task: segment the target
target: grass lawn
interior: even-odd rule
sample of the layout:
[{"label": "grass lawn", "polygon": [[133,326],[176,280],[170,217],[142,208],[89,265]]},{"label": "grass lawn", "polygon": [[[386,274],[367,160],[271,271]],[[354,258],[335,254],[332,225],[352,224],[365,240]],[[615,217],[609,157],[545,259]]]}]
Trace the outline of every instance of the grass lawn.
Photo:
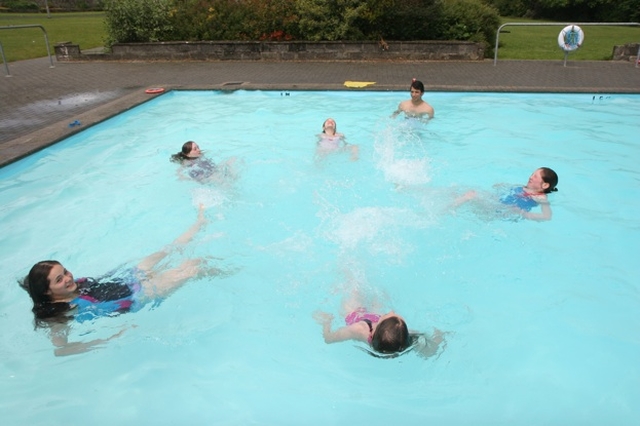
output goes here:
[{"label": "grass lawn", "polygon": [[[18,25],[42,25],[46,31],[49,41],[52,57],[55,53],[52,47],[59,42],[68,41],[79,44],[81,49],[88,49],[103,46],[106,33],[104,21],[104,12],[83,12],[81,13],[52,13],[49,19],[45,13],[27,13],[23,14],[5,13],[0,13],[0,27]],[[22,28],[20,29],[0,29],[0,38],[7,62],[48,56],[47,52],[44,35],[40,28]]]},{"label": "grass lawn", "polygon": [[[506,26],[500,35],[499,40],[498,59],[546,60],[564,59],[564,52],[559,48],[557,40],[560,32],[565,26],[561,25],[532,27],[528,26]],[[569,55],[570,60],[608,60],[612,58],[614,45],[620,45],[640,42],[640,26],[580,26],[585,35],[583,44],[580,48]],[[518,18],[502,18],[502,23],[537,23],[542,21],[529,20]],[[495,39],[491,44],[495,48]]]},{"label": "grass lawn", "polygon": [[[45,13],[27,14],[0,13],[0,26],[41,24],[47,32],[52,55],[54,55],[53,46],[58,42],[69,41],[79,45],[82,50],[103,46],[106,33],[103,12],[85,12],[83,13],[53,13],[49,19]],[[557,38],[564,25],[534,27],[524,26],[507,26],[500,35],[500,45],[498,51],[498,59],[547,60],[562,60],[564,56],[557,43]],[[611,59],[614,45],[640,42],[640,27],[602,26],[582,26],[586,40],[581,48],[570,54],[570,60],[606,60]],[[25,29],[0,29],[0,39],[8,62],[47,56],[47,52],[42,31],[38,27]],[[518,18],[502,18],[502,23],[512,22],[533,23],[542,21],[529,20]],[[495,39],[490,41],[491,46],[495,47]]]}]

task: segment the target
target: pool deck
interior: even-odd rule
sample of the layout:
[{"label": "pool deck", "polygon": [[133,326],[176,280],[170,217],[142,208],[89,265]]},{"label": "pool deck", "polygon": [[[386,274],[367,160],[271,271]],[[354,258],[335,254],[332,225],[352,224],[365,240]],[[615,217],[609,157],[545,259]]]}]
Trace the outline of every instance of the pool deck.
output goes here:
[{"label": "pool deck", "polygon": [[[114,115],[155,97],[145,93],[145,89],[158,86],[166,89],[253,90],[352,90],[407,91],[412,78],[423,80],[427,91],[537,92],[612,94],[617,93],[640,94],[640,69],[632,62],[592,61],[568,61],[565,67],[561,58],[556,61],[498,61],[494,67],[493,60],[475,61],[365,62],[273,62],[251,61],[207,62],[58,62],[54,59],[52,68],[48,57],[9,63],[10,77],[0,77],[0,166],[8,164]],[[364,88],[347,88],[344,81],[375,82]],[[398,101],[408,98],[408,94],[399,94]]]}]

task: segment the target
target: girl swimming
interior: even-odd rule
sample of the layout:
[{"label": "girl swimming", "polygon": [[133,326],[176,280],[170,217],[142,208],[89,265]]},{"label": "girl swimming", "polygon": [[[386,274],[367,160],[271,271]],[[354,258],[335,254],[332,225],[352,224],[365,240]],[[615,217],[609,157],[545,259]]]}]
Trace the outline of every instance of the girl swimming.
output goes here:
[{"label": "girl swimming", "polygon": [[[507,191],[500,194],[499,201],[502,206],[506,206],[510,212],[515,213],[526,219],[538,221],[544,221],[552,219],[552,212],[547,195],[557,191],[558,176],[554,170],[546,167],[542,167],[537,169],[533,172],[525,186],[511,186],[507,188]],[[457,207],[470,201],[479,199],[476,191],[469,191],[455,201],[452,207]],[[532,210],[540,206],[540,212],[533,212]],[[504,185],[495,185],[499,188],[504,188]],[[499,213],[501,209],[497,209]]]},{"label": "girl swimming", "polygon": [[354,290],[350,299],[343,303],[342,309],[345,320],[345,326],[332,330],[332,324],[334,316],[328,313],[319,311],[314,314],[314,319],[321,325],[324,339],[327,344],[351,340],[365,342],[371,349],[362,349],[373,356],[383,358],[393,358],[414,350],[422,356],[426,358],[435,354],[443,340],[443,333],[436,329],[430,338],[424,334],[410,331],[403,317],[392,311],[385,314],[374,313],[363,307],[363,297],[358,291]]},{"label": "girl swimming", "polygon": [[134,267],[122,267],[97,279],[89,278],[75,279],[72,273],[57,260],[48,260],[37,262],[30,270],[28,274],[20,283],[21,287],[27,291],[32,300],[36,327],[49,327],[57,355],[64,355],[86,351],[108,340],[103,339],[82,343],[71,343],[67,342],[68,323],[73,320],[81,322],[104,316],[111,316],[140,309],[146,302],[163,298],[193,277],[208,275],[218,275],[221,270],[208,267],[203,259],[187,259],[178,266],[169,270],[159,271],[155,267],[174,249],[183,246],[190,241],[206,222],[204,215],[204,209],[201,205],[197,221],[170,246],[143,259]]}]

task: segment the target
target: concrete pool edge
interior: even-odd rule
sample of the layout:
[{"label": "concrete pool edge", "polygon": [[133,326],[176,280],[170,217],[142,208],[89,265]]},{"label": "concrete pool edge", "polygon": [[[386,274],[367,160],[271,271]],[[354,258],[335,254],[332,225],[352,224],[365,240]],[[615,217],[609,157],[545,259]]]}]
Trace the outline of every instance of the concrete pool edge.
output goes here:
[{"label": "concrete pool edge", "polygon": [[92,126],[149,101],[152,97],[144,93],[135,92],[118,98],[105,104],[98,106],[76,116],[74,122],[79,122],[79,125],[71,126],[69,120],[59,121],[23,136],[3,143],[1,149],[0,168],[11,164],[63,140]]}]

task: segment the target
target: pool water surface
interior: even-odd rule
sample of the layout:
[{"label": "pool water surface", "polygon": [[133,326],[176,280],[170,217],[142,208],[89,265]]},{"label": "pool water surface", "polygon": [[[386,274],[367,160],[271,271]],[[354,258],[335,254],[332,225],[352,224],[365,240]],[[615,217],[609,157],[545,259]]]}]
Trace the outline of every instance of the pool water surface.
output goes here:
[{"label": "pool water surface", "polygon": [[[640,96],[626,95],[451,93],[425,93],[425,100],[435,107],[436,117],[427,123],[389,116],[409,94],[388,92],[172,91],[88,129],[30,157],[0,169],[0,270],[5,282],[0,293],[1,368],[0,411],[3,425],[58,425],[89,418],[93,424],[367,424],[512,425],[634,425],[640,418],[640,297],[638,279],[640,177],[638,131]],[[191,244],[167,259],[167,268],[187,257],[201,257],[229,273],[223,277],[195,278],[160,303],[148,304],[141,311],[72,325],[70,340],[84,342],[125,332],[92,352],[57,358],[45,329],[34,330],[30,297],[16,284],[37,260],[58,259],[77,277],[98,276],[122,264],[131,264],[170,243],[196,219],[198,205],[206,206],[207,225]],[[355,341],[326,345],[312,313],[319,310],[335,314],[334,327],[338,327],[341,299],[355,288],[405,317],[410,329],[431,333],[436,328],[445,332],[446,342],[436,356],[424,360],[413,352],[387,361],[368,356]],[[468,204],[452,208],[457,197],[472,189],[485,199],[496,197],[495,184],[522,185],[542,165],[559,173],[559,191],[549,195],[554,218],[540,223]],[[236,177],[209,184],[180,178],[170,156],[192,139],[217,163],[232,159]],[[315,153],[316,137],[328,116],[359,150],[356,162],[343,152],[320,158]]]}]

